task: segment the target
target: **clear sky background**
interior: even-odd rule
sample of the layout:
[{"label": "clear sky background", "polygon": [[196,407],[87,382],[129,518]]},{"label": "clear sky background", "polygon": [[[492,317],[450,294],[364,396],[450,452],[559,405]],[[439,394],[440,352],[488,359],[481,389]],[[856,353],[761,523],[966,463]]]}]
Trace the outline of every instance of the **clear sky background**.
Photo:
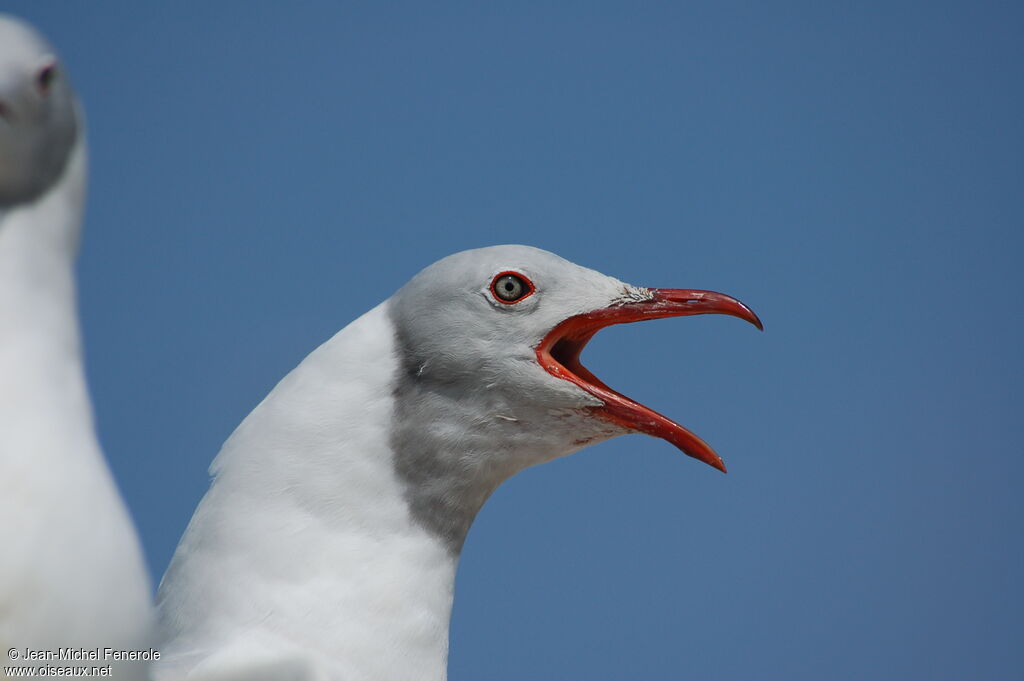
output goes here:
[{"label": "clear sky background", "polygon": [[1017,2],[375,3],[6,1],[3,8],[34,21],[62,50],[87,109],[92,160],[90,202],[79,270],[88,369],[102,442],[140,529],[154,577],[158,579],[208,482],[206,468],[233,427],[312,349],[439,257],[466,248],[509,242],[535,245],[635,284],[716,289],[738,296],[762,315],[765,334],[732,318],[688,318],[613,328],[596,337],[583,359],[604,381],[692,428],[716,448],[731,469],[726,477],[650,437],[626,436],[520,475],[503,486],[482,511],[468,539],[458,577],[451,646],[451,680],[693,679],[718,680],[1020,679],[1024,663],[1024,275],[1024,8]]}]

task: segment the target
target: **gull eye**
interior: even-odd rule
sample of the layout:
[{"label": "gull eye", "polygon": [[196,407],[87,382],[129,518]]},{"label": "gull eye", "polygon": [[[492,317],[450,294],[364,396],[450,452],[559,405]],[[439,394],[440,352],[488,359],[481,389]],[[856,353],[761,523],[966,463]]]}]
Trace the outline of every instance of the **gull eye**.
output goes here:
[{"label": "gull eye", "polygon": [[36,75],[36,86],[40,93],[44,96],[48,94],[57,75],[57,70],[56,63],[51,62],[40,69]]},{"label": "gull eye", "polygon": [[512,304],[516,303],[532,294],[535,288],[528,278],[514,272],[502,272],[494,277],[491,284],[491,291],[497,301],[506,304]]}]

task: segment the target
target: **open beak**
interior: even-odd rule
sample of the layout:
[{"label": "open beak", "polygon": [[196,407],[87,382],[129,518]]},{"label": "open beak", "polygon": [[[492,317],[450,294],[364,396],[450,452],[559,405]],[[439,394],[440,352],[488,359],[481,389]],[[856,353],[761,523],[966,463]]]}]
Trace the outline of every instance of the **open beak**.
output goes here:
[{"label": "open beak", "polygon": [[597,415],[628,429],[664,439],[688,455],[726,472],[724,462],[705,442],[683,426],[608,387],[581,364],[579,354],[598,330],[613,325],[669,317],[705,314],[725,314],[744,319],[763,331],[763,326],[756,314],[740,301],[727,295],[710,291],[682,289],[649,289],[650,299],[630,301],[571,317],[558,324],[544,338],[536,349],[537,358],[542,367],[555,377],[572,382],[603,402],[603,406],[592,408]]}]

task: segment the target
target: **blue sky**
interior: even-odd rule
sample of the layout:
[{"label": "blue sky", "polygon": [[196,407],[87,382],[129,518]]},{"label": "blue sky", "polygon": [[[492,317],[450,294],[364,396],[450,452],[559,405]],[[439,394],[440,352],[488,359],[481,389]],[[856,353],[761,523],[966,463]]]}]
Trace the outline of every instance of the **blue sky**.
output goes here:
[{"label": "blue sky", "polygon": [[207,484],[206,468],[228,434],[281,377],[317,345],[443,254],[508,241],[535,245],[638,285],[719,289],[747,301],[766,322],[764,335],[732,318],[688,318],[608,329],[594,340],[583,359],[604,381],[692,428],[725,457],[727,477],[650,437],[626,436],[515,477],[494,495],[471,532],[460,566],[452,631],[451,679],[1012,679],[1024,669],[1024,417],[1024,277],[1021,273],[1024,218],[1024,9],[1012,2],[738,3],[168,3],[7,1],[5,9],[34,21],[61,49],[87,109],[92,163],[90,202],[79,272],[88,369],[103,446],[140,528],[154,578],[158,579]]}]

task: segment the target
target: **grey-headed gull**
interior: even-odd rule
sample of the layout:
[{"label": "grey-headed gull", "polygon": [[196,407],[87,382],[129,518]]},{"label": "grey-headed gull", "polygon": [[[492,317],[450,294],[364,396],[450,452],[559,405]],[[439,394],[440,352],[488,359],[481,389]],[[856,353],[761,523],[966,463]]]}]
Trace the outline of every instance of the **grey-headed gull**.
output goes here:
[{"label": "grey-headed gull", "polygon": [[473,518],[499,484],[517,472],[618,435],[639,431],[666,439],[687,454],[724,471],[722,461],[703,441],[675,422],[606,386],[580,363],[579,354],[595,332],[610,325],[665,317],[715,313],[728,314],[762,326],[752,311],[733,297],[708,291],[635,287],[532,247],[510,245],[460,252],[427,267],[390,298],[338,332],[287,375],[231,435],[210,467],[214,480],[186,530],[158,592],[158,608],[166,640],[156,678],[300,678],[354,681],[437,681],[446,678],[449,625],[457,560]]},{"label": "grey-headed gull", "polygon": [[[33,29],[17,19],[0,14],[0,529],[0,645],[7,665],[32,664],[28,651],[109,648],[118,660],[150,646],[153,620],[149,580],[134,527],[97,443],[82,366],[73,267],[79,239],[86,180],[86,145],[81,113],[64,67],[51,46]],[[145,670],[137,663],[81,658],[39,661],[57,667],[112,665],[112,679],[142,679]]]}]

